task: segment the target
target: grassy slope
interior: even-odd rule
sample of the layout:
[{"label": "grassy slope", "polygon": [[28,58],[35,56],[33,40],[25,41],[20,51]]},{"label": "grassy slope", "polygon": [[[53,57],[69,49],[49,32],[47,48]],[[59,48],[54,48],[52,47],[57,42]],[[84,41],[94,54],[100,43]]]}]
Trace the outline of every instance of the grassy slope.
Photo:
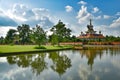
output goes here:
[{"label": "grassy slope", "polygon": [[[39,50],[40,51],[42,49],[35,49],[33,48],[37,45],[16,45],[12,46],[8,45],[0,45],[0,53],[7,53],[11,52],[9,53],[14,52],[21,52],[34,51],[38,51]],[[60,47],[56,46],[44,46],[47,48],[44,50],[52,50],[61,49],[72,48],[69,46],[64,46]]]}]

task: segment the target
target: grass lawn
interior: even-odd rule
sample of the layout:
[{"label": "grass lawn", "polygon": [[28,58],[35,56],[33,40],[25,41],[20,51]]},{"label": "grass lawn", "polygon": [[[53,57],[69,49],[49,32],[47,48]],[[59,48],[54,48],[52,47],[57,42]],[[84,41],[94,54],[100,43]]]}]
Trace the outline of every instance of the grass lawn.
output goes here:
[{"label": "grass lawn", "polygon": [[[43,49],[35,49],[35,47],[38,45],[12,45],[14,46],[8,45],[0,45],[0,53],[7,53],[18,52],[22,52],[35,51],[43,51]],[[53,46],[49,45],[47,46],[43,46],[47,49],[44,49],[45,51],[48,50],[53,50],[64,49],[73,48],[70,46]]]}]

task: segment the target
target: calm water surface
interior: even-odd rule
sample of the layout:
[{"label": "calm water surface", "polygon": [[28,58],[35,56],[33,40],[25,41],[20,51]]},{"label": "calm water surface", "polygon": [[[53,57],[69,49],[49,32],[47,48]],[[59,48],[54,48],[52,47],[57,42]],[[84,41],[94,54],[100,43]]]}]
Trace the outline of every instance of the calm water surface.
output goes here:
[{"label": "calm water surface", "polygon": [[81,50],[73,50],[61,51],[46,53],[42,53],[19,55],[10,56],[4,57],[0,57],[0,80],[120,80],[120,49],[107,48],[105,49],[101,48],[99,49]]}]

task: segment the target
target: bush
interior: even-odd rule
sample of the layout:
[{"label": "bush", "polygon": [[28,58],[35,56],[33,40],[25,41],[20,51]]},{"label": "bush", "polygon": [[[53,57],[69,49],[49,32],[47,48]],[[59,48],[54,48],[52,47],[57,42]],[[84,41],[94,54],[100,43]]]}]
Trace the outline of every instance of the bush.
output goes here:
[{"label": "bush", "polygon": [[13,46],[14,46],[14,43],[11,43],[8,45]]},{"label": "bush", "polygon": [[43,46],[36,46],[35,49],[47,49]]}]

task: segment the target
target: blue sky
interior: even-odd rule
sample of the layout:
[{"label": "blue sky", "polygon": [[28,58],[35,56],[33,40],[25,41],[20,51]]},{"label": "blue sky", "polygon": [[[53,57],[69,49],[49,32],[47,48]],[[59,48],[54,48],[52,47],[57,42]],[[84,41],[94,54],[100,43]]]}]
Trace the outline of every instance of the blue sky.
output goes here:
[{"label": "blue sky", "polygon": [[6,0],[0,0],[0,36],[5,36],[6,32],[11,28],[16,29],[17,26],[22,24],[24,23],[28,24],[32,27],[33,27],[37,24],[38,24],[46,30],[48,30],[54,25],[58,22],[59,19],[63,21],[66,25],[66,27],[70,28],[72,30],[72,34],[76,35],[77,36],[79,35],[81,31],[86,31],[87,29],[86,25],[89,24],[89,19],[91,18],[93,21],[94,28],[97,32],[102,31],[103,34],[105,35],[109,35],[120,36],[120,4],[119,6],[120,0]]}]

